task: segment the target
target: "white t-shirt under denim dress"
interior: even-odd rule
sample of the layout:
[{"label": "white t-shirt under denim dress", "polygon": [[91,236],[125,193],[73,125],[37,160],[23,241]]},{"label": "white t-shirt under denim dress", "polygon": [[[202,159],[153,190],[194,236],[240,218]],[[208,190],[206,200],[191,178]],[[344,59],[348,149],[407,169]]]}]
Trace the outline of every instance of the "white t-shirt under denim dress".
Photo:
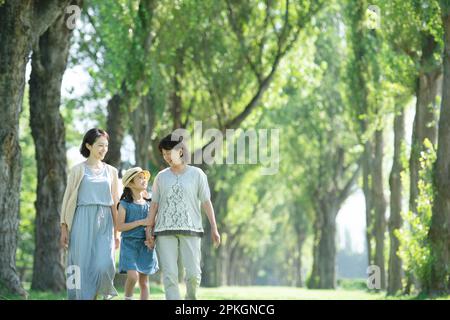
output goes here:
[{"label": "white t-shirt under denim dress", "polygon": [[152,201],[158,203],[158,212],[156,220],[154,232],[155,236],[160,235],[170,235],[177,234],[197,236],[202,236],[204,232],[202,224],[201,209],[201,203],[210,199],[210,191],[206,174],[199,168],[187,164],[185,170],[179,174],[175,174],[169,167],[159,172],[155,178],[152,189]]}]

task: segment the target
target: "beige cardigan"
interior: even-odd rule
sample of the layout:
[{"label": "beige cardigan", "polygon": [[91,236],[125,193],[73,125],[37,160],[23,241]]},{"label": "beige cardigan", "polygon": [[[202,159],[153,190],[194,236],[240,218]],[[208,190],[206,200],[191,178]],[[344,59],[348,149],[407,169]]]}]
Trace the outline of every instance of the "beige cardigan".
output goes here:
[{"label": "beige cardigan", "polygon": [[[70,234],[70,232],[72,225],[74,214],[76,210],[78,194],[78,190],[81,182],[84,175],[85,169],[84,162],[76,165],[71,169],[69,174],[66,188],[63,199],[61,210],[61,224],[65,224],[68,226],[68,230]],[[114,206],[116,206],[119,199],[119,190],[118,173],[117,169],[110,165],[106,164],[109,171],[110,177],[112,177],[111,189],[112,197],[114,202]]]}]

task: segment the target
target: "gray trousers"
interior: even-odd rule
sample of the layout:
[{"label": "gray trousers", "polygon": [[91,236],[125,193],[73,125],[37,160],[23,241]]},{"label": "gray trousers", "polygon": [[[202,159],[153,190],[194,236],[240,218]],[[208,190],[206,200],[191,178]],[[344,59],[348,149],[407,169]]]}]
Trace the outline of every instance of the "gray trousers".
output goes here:
[{"label": "gray trousers", "polygon": [[180,258],[185,270],[186,289],[187,289],[185,298],[188,300],[196,300],[196,292],[200,284],[201,278],[201,238],[196,236],[176,235],[158,235],[156,238],[156,248],[158,255],[159,263],[163,276],[163,281],[165,292],[166,300],[181,300],[178,283],[178,259]]}]

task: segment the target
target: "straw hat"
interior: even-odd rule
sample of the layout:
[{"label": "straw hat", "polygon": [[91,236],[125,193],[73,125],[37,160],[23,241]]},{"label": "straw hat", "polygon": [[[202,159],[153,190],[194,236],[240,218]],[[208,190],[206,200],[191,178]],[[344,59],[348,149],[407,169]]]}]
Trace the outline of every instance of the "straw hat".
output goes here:
[{"label": "straw hat", "polygon": [[139,173],[143,173],[145,177],[146,180],[148,181],[151,175],[150,172],[139,167],[134,167],[129,169],[124,173],[124,174],[122,178],[122,183],[124,188],[132,181],[134,177],[138,175]]}]

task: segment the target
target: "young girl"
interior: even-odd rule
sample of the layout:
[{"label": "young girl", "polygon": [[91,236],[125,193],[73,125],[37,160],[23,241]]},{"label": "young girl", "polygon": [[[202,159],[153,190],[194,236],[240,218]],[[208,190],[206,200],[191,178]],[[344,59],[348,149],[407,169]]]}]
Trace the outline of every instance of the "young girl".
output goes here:
[{"label": "young girl", "polygon": [[146,237],[145,228],[149,223],[148,215],[149,209],[149,200],[144,198],[150,176],[149,172],[138,167],[134,167],[126,171],[122,179],[124,190],[118,208],[118,231],[122,232],[121,237],[119,268],[119,273],[127,273],[127,279],[125,285],[125,300],[132,300],[135,284],[139,281],[141,300],[147,300],[149,295],[148,284],[148,275],[158,272],[158,264],[155,250],[148,248],[144,242]]}]

